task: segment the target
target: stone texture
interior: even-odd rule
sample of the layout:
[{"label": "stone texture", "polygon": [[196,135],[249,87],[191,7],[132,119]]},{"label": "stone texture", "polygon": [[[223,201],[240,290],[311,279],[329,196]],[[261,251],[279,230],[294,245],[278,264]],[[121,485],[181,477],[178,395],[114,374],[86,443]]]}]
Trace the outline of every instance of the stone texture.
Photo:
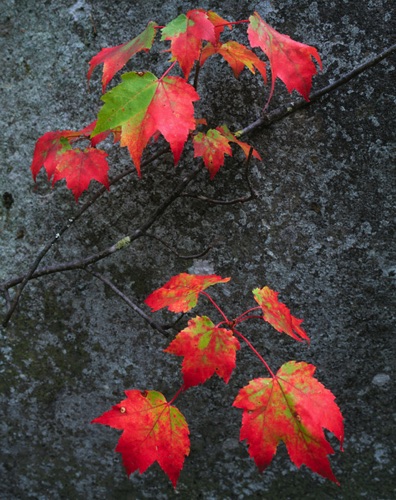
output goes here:
[{"label": "stone texture", "polygon": [[[337,453],[331,460],[340,488],[291,465],[284,448],[263,475],[258,473],[243,444],[238,443],[240,412],[230,407],[239,388],[264,371],[244,348],[236,371],[227,387],[218,379],[186,393],[177,403],[191,425],[192,449],[175,491],[158,466],[127,479],[119,459],[113,452],[119,433],[88,422],[122,398],[124,388],[157,389],[171,397],[179,387],[178,360],[161,353],[167,342],[97,280],[82,271],[60,274],[30,282],[9,328],[1,330],[1,431],[0,495],[2,499],[193,498],[217,499],[252,498],[366,498],[389,499],[394,497],[394,316],[394,175],[392,142],[394,135],[394,58],[390,58],[307,109],[249,137],[264,159],[252,166],[252,181],[260,197],[244,205],[215,206],[184,198],[176,202],[151,230],[185,254],[194,253],[216,238],[219,245],[202,259],[181,260],[154,240],[146,238],[95,266],[139,304],[154,289],[177,272],[215,272],[233,279],[213,292],[231,315],[252,305],[251,290],[257,286],[271,285],[304,323],[313,341],[308,349],[254,322],[244,330],[274,369],[291,358],[315,363],[319,380],[335,393],[346,420],[345,453]],[[193,7],[211,8],[229,19],[244,19],[256,10],[280,31],[319,49],[325,69],[313,82],[317,89],[391,45],[393,2],[386,0],[317,2],[305,0],[201,2],[66,1],[3,0],[0,12],[1,56],[1,115],[0,196],[7,192],[15,199],[10,209],[0,205],[0,282],[26,270],[38,251],[77,210],[71,194],[61,184],[52,190],[42,173],[35,187],[28,171],[36,138],[47,131],[85,126],[99,109],[100,71],[96,69],[89,94],[85,78],[88,60],[103,47],[122,43],[142,31],[150,19],[162,24]],[[181,179],[192,163],[187,153],[176,171],[168,157],[145,169],[140,182],[135,175],[111,189],[58,243],[44,261],[46,265],[83,256],[103,248],[132,233]],[[246,71],[235,81],[228,67],[213,58],[201,75],[199,112],[212,126],[226,122],[235,131],[256,119],[266,99],[266,89]],[[240,156],[235,155],[212,183],[202,174],[189,191],[230,199],[245,193]],[[166,68],[166,54],[139,55],[129,69],[148,69],[159,74]],[[131,165],[127,154],[108,144],[113,175]],[[272,107],[292,99],[279,82]],[[236,28],[238,40],[245,41],[244,29]],[[204,303],[196,311],[208,311]],[[170,320],[170,314],[155,317]]]}]

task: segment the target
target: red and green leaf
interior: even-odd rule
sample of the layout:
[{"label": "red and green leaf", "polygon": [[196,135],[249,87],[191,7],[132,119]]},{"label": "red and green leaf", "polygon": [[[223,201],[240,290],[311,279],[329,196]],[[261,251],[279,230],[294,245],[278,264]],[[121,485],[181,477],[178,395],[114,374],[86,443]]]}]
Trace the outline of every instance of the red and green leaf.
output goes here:
[{"label": "red and green leaf", "polygon": [[158,79],[150,72],[141,73],[131,72],[122,75],[122,83],[101,97],[105,104],[99,112],[98,119],[93,136],[104,131],[121,127],[121,146],[127,146],[137,170],[140,176],[140,164],[143,151],[151,138],[160,132],[170,145],[176,165],[180,157],[186,141],[190,132],[195,129],[194,111],[193,102],[200,98],[194,88],[180,77],[168,76]]},{"label": "red and green leaf", "polygon": [[270,63],[272,76],[270,95],[268,101],[270,100],[273,94],[276,77],[280,78],[285,84],[290,94],[295,88],[308,102],[312,83],[312,77],[318,72],[312,58],[316,59],[321,69],[323,64],[317,51],[314,47],[294,41],[289,36],[281,34],[266,23],[262,19],[256,11],[249,19],[250,23],[248,29],[249,42],[252,47],[260,47],[268,57]]},{"label": "red and green leaf", "polygon": [[234,336],[231,330],[216,327],[208,317],[204,316],[197,316],[196,318],[189,320],[187,328],[178,333],[178,334],[165,351],[180,356],[184,356],[182,364],[182,370],[185,389],[203,383],[213,375],[217,373],[227,384],[236,365],[236,351],[240,349],[239,341]]},{"label": "red and green leaf", "polygon": [[161,40],[171,40],[171,50],[172,60],[176,60],[179,64],[187,80],[195,61],[199,59],[203,40],[213,43],[216,41],[215,28],[205,11],[200,9],[189,10],[186,15],[182,14],[168,24],[162,31],[162,36]]},{"label": "red and green leaf", "polygon": [[120,45],[103,49],[89,61],[89,69],[87,75],[89,81],[95,67],[103,63],[102,92],[104,93],[107,85],[116,73],[137,53],[141,51],[148,51],[151,49],[156,33],[155,29],[156,23],[154,22],[150,22],[144,31],[136,37],[130,41]]},{"label": "red and green leaf", "polygon": [[200,61],[201,67],[209,57],[215,54],[220,54],[228,63],[231,67],[236,78],[238,78],[245,66],[255,75],[256,68],[262,76],[265,82],[267,81],[266,70],[266,64],[256,56],[256,54],[245,46],[235,41],[229,41],[223,44],[220,43],[213,45],[209,43],[203,48]]},{"label": "red and green leaf", "polygon": [[154,391],[129,390],[125,392],[127,398],[99,417],[94,419],[91,423],[97,423],[109,426],[116,429],[123,430],[115,451],[121,453],[124,466],[128,475],[137,470],[142,473],[156,461],[169,478],[175,488],[186,457],[190,450],[189,430],[185,418],[177,408],[169,404],[161,393]]},{"label": "red and green leaf", "polygon": [[187,312],[196,306],[199,294],[207,288],[215,284],[228,282],[231,278],[222,278],[216,275],[195,275],[184,273],[173,277],[164,285],[152,293],[146,298],[145,303],[154,311],[166,307],[173,312]]},{"label": "red and green leaf", "polygon": [[[205,133],[198,133],[193,137],[194,151],[194,157],[202,157],[205,165],[210,174],[210,179],[213,179],[219,170],[224,165],[225,155],[232,156],[232,151],[229,143],[235,143],[242,149],[246,157],[248,157],[251,146],[243,141],[238,140],[234,134],[233,135],[225,124],[214,129],[210,129]],[[262,160],[259,154],[254,148],[252,154],[256,159]]]},{"label": "red and green leaf", "polygon": [[261,289],[257,288],[253,290],[254,297],[257,302],[262,308],[264,320],[271,324],[276,330],[282,333],[285,333],[294,339],[300,342],[304,340],[309,343],[310,339],[304,330],[300,326],[303,321],[291,315],[290,311],[285,304],[278,301],[278,293],[266,286]]},{"label": "red and green leaf", "polygon": [[213,179],[218,171],[224,164],[224,155],[232,156],[232,151],[228,140],[217,130],[211,129],[204,133],[200,132],[194,136],[193,140],[194,146],[194,157],[202,157],[205,165],[210,174],[210,179]]},{"label": "red and green leaf", "polygon": [[334,401],[334,395],[312,376],[316,369],[313,365],[291,361],[281,367],[274,378],[256,378],[241,390],[232,405],[243,410],[242,425],[240,435],[240,440],[247,440],[250,455],[254,460],[260,471],[264,470],[271,462],[276,453],[278,444],[283,441],[287,448],[291,460],[298,467],[304,464],[313,471],[339,484],[330,466],[328,455],[335,453],[324,433],[324,428],[333,433],[342,445],[344,436],[343,418],[339,408]]}]

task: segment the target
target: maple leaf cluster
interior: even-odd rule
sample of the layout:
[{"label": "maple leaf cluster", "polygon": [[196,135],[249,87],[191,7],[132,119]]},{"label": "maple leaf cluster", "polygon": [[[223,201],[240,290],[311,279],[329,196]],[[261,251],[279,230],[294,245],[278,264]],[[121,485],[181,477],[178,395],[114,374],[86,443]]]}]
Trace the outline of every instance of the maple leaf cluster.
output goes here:
[{"label": "maple leaf cluster", "polygon": [[[273,29],[255,12],[247,21],[229,22],[211,10],[194,9],[178,17],[162,27],[151,21],[142,33],[126,43],[103,49],[89,61],[88,81],[97,66],[103,64],[102,80],[103,104],[96,120],[90,126],[78,131],[65,130],[45,133],[37,142],[31,167],[35,181],[40,168],[44,167],[53,184],[63,178],[77,201],[93,179],[109,188],[107,153],[97,148],[97,144],[113,132],[116,143],[127,148],[139,176],[141,175],[141,159],[146,146],[160,135],[168,142],[176,165],[180,158],[187,140],[192,139],[194,148],[194,157],[201,157],[212,179],[224,164],[225,156],[233,156],[231,144],[237,144],[248,158],[251,148],[253,157],[261,160],[259,153],[241,140],[224,125],[205,131],[197,131],[197,125],[205,121],[194,119],[194,104],[200,98],[195,86],[188,82],[193,66],[202,67],[211,56],[219,55],[228,63],[237,79],[245,67],[255,74],[257,70],[266,84],[267,80],[266,63],[247,47],[235,41],[222,42],[221,36],[226,27],[232,30],[233,24],[248,23],[247,33],[251,47],[259,47],[268,58],[272,75],[271,88],[266,107],[272,96],[276,78],[281,78],[290,93],[295,88],[307,101],[316,69],[313,58],[321,65],[319,54],[315,48],[295,41]],[[105,93],[107,86],[115,75],[137,53],[151,49],[158,31],[161,31],[161,41],[170,43],[171,65],[160,78],[148,71],[132,71],[121,76],[121,83]],[[74,143],[83,139],[90,141],[89,146],[82,149],[73,147]],[[168,75],[176,64],[180,67],[184,77]]]},{"label": "maple leaf cluster", "polygon": [[[266,56],[271,70],[271,85],[265,110],[272,98],[276,78],[282,80],[289,92],[296,90],[308,101],[313,77],[317,71],[314,60],[323,67],[316,48],[295,41],[272,28],[256,12],[246,21],[229,22],[211,10],[193,9],[161,27],[151,20],[142,33],[126,43],[103,49],[90,60],[87,77],[89,81],[96,66],[103,64],[102,81],[103,105],[94,121],[80,131],[64,130],[46,133],[36,142],[31,169],[34,181],[43,166],[53,184],[63,179],[77,201],[93,180],[109,189],[107,153],[97,145],[112,134],[121,147],[126,147],[140,177],[143,152],[150,142],[162,136],[169,145],[176,166],[180,159],[187,141],[191,139],[195,158],[201,158],[212,180],[225,162],[225,156],[233,156],[233,145],[237,145],[248,159],[252,156],[261,161],[260,154],[225,125],[205,130],[196,130],[206,124],[205,118],[196,119],[194,105],[200,98],[197,89],[199,70],[211,56],[220,56],[227,62],[237,79],[245,67],[253,74],[258,73],[267,84],[267,64],[251,49],[235,41],[221,41],[224,30],[243,23],[248,24],[247,33],[251,48],[260,48]],[[283,364],[275,374],[253,345],[239,330],[239,325],[250,319],[261,320],[298,342],[309,342],[309,337],[301,326],[302,320],[293,316],[287,306],[278,300],[278,293],[266,286],[252,291],[257,305],[231,321],[206,291],[210,286],[230,281],[217,275],[191,275],[183,273],[172,278],[147,298],[146,303],[154,312],[165,307],[176,313],[186,313],[195,307],[200,296],[206,297],[220,314],[223,320],[216,324],[206,315],[189,319],[187,327],[180,331],[164,352],[182,357],[181,370],[184,384],[170,402],[159,392],[152,390],[127,390],[125,399],[92,421],[123,431],[116,448],[121,455],[128,475],[138,470],[141,474],[156,461],[175,487],[190,449],[189,429],[185,418],[172,402],[182,393],[216,375],[228,383],[236,366],[237,352],[244,341],[269,372],[270,378],[255,378],[240,390],[232,405],[243,410],[240,439],[247,442],[249,454],[262,472],[271,462],[281,441],[285,444],[292,462],[299,468],[303,463],[312,470],[338,484],[327,457],[334,452],[324,434],[324,428],[333,433],[342,445],[344,433],[342,416],[333,394],[314,378],[315,367],[307,363],[291,361]],[[136,53],[151,51],[157,32],[161,32],[161,41],[169,44],[170,66],[160,78],[148,71],[132,71],[121,75],[121,82],[106,93],[107,87],[115,75]],[[174,76],[170,74],[177,65],[183,76]],[[188,82],[195,65],[194,85]]]},{"label": "maple leaf cluster", "polygon": [[[307,363],[291,361],[284,363],[275,375],[249,341],[237,329],[238,325],[251,318],[262,319],[280,332],[288,335],[295,340],[309,342],[309,338],[301,326],[302,320],[295,318],[285,304],[278,301],[278,293],[267,287],[253,290],[253,294],[260,307],[250,309],[231,322],[205,290],[212,285],[229,282],[230,278],[222,278],[216,275],[192,275],[183,273],[173,277],[161,287],[149,295],[145,302],[154,312],[166,307],[173,312],[187,312],[196,306],[199,296],[206,296],[222,315],[224,320],[216,326],[208,316],[197,316],[189,320],[187,328],[180,331],[164,352],[183,357],[182,366],[183,385],[176,396],[169,402],[157,391],[126,390],[127,398],[93,421],[124,431],[115,450],[121,454],[128,475],[137,470],[144,472],[152,463],[157,462],[175,486],[190,448],[188,424],[178,409],[171,404],[179,394],[194,386],[202,384],[215,374],[228,383],[236,366],[236,355],[240,347],[239,338],[248,344],[270,372],[271,378],[255,378],[240,390],[232,405],[243,410],[240,440],[247,440],[249,454],[262,472],[271,462],[281,441],[285,444],[292,462],[298,467],[304,464],[313,471],[338,484],[327,457],[334,452],[324,433],[325,428],[336,436],[342,445],[344,436],[343,417],[332,393],[313,377],[316,367]],[[263,314],[257,317],[252,314],[258,308]]]}]

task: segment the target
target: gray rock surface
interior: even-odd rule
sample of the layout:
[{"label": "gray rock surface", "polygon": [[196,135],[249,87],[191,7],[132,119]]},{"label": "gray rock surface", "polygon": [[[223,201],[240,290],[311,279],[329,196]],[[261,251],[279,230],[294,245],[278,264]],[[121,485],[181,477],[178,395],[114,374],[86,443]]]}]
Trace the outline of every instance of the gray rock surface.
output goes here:
[{"label": "gray rock surface", "polygon": [[[315,363],[319,380],[334,392],[346,420],[345,453],[337,452],[330,460],[341,487],[312,475],[306,468],[296,471],[282,445],[270,468],[261,475],[238,440],[241,413],[230,406],[239,388],[255,377],[267,375],[246,349],[239,353],[237,368],[227,387],[218,378],[188,392],[176,402],[190,424],[192,446],[176,491],[157,465],[127,480],[119,455],[112,453],[119,435],[115,430],[89,424],[92,419],[123,398],[123,389],[157,389],[170,398],[180,386],[179,360],[162,353],[168,341],[152,329],[102,283],[81,270],[30,281],[10,325],[1,332],[0,426],[1,430],[0,497],[5,500],[30,498],[41,499],[227,498],[312,499],[394,499],[395,446],[394,283],[396,272],[394,245],[394,98],[394,58],[389,58],[319,102],[266,129],[257,131],[248,138],[263,155],[263,161],[252,164],[252,182],[260,196],[247,204],[227,206],[211,205],[187,198],[179,199],[151,230],[185,254],[194,254],[217,237],[218,245],[202,259],[181,260],[154,239],[145,238],[95,266],[138,304],[154,289],[179,272],[214,272],[233,279],[213,291],[230,316],[252,305],[251,289],[267,284],[280,292],[280,297],[303,322],[312,339],[309,349],[255,322],[243,329],[275,370],[290,358]],[[228,19],[245,19],[256,9],[274,28],[319,49],[325,68],[313,81],[316,90],[391,45],[394,31],[394,3],[390,0],[330,0],[325,2],[308,0],[181,2],[146,1],[3,0],[0,9],[1,62],[1,112],[0,195],[11,193],[14,201],[10,209],[0,205],[0,283],[28,269],[38,251],[77,210],[71,195],[60,183],[52,190],[42,172],[35,186],[28,171],[36,138],[49,130],[83,127],[92,120],[100,105],[100,70],[96,69],[89,94],[86,87],[87,61],[103,47],[122,43],[142,31],[150,19],[162,24],[193,7],[211,8]],[[193,166],[189,150],[176,170],[169,156],[144,169],[142,181],[134,175],[115,186],[63,236],[42,265],[74,259],[105,248],[136,229]],[[258,118],[268,91],[246,69],[236,81],[227,65],[213,59],[202,71],[200,87],[202,98],[197,115],[205,116],[211,126],[226,123],[235,131]],[[212,182],[202,173],[189,191],[228,200],[246,194],[240,154],[236,154]],[[168,55],[155,52],[137,57],[127,68],[162,73]],[[108,144],[113,176],[130,166],[128,153]],[[271,109],[292,99],[279,81]],[[207,304],[202,302],[193,314],[208,312]],[[244,29],[235,28],[238,40],[245,41]],[[157,314],[156,319],[170,321],[171,315]],[[83,201],[98,188],[93,184]]]}]

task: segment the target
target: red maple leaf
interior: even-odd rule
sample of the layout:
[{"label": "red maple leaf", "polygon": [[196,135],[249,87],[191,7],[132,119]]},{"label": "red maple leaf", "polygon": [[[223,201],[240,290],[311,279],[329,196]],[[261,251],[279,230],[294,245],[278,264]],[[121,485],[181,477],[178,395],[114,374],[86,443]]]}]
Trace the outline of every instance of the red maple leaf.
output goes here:
[{"label": "red maple leaf", "polygon": [[266,64],[262,61],[249,49],[245,46],[235,41],[229,41],[223,44],[219,43],[213,45],[209,43],[203,48],[200,60],[201,67],[209,57],[218,53],[228,62],[232,69],[235,77],[238,78],[245,65],[254,75],[257,68],[266,83],[267,79],[266,74]]},{"label": "red maple leaf", "polygon": [[[235,135],[233,135],[225,124],[214,129],[210,129],[205,133],[198,133],[193,137],[194,151],[194,157],[202,157],[205,165],[210,173],[210,179],[213,179],[219,170],[224,164],[225,159],[224,155],[232,156],[232,151],[230,145],[231,142],[236,144],[241,147],[247,158],[249,154],[251,146],[248,144],[237,139]],[[259,153],[253,148],[253,156],[261,160]]]},{"label": "red maple leaf", "polygon": [[[95,148],[77,149],[72,149],[71,144],[82,138],[87,140],[91,133],[96,122],[94,121],[86,127],[78,131],[64,130],[52,132],[48,132],[39,138],[36,143],[31,166],[31,170],[35,181],[39,171],[44,165],[49,181],[52,177],[53,183],[65,178],[67,186],[73,193],[77,202],[83,191],[87,189],[92,179],[101,183],[109,190],[108,172],[109,168],[106,158],[108,155],[103,151]],[[112,131],[116,137],[118,132],[109,130],[97,136],[90,141],[93,146],[102,140]]]},{"label": "red maple leaf", "polygon": [[195,129],[194,111],[193,102],[200,98],[194,88],[180,77],[168,76],[157,79],[155,75],[149,72],[139,73],[131,72],[122,75],[122,83],[117,86],[103,96],[102,99],[105,103],[99,112],[98,119],[93,136],[104,131],[121,127],[121,146],[127,146],[139,174],[140,176],[140,162],[143,151],[150,139],[159,132],[169,142],[176,164],[180,158],[185,143],[190,132]]},{"label": "red maple leaf", "polygon": [[278,301],[278,293],[266,286],[261,289],[258,288],[253,290],[254,297],[257,302],[262,308],[264,320],[271,324],[276,330],[282,333],[285,333],[294,339],[300,342],[305,340],[309,343],[310,339],[304,330],[299,325],[304,321],[291,315],[290,311],[285,304]]},{"label": "red maple leaf", "polygon": [[190,450],[189,430],[185,418],[177,408],[169,404],[161,393],[154,391],[127,390],[124,394],[128,397],[91,422],[106,425],[116,429],[123,430],[115,451],[121,453],[124,466],[128,475],[137,470],[142,473],[156,461],[169,478],[175,488],[186,457]]},{"label": "red maple leaf", "polygon": [[271,67],[272,78],[270,95],[268,101],[269,102],[273,94],[276,78],[279,77],[285,84],[290,94],[294,88],[308,101],[312,83],[312,78],[317,72],[315,65],[312,60],[314,57],[322,70],[322,63],[319,55],[317,51],[314,47],[294,41],[289,36],[281,34],[263,21],[256,11],[249,19],[250,23],[247,31],[251,47],[260,47],[265,53],[269,59]]},{"label": "red maple leaf", "polygon": [[195,61],[199,59],[202,43],[202,39],[214,43],[216,42],[215,29],[214,25],[209,19],[207,13],[203,10],[199,9],[195,9],[179,16],[162,29],[162,36],[161,40],[171,40],[171,46],[172,60],[177,60],[183,72],[186,79],[187,79]]},{"label": "red maple leaf", "polygon": [[31,167],[32,174],[35,182],[40,169],[44,166],[47,173],[48,179],[50,179],[54,173],[60,156],[66,150],[70,149],[69,140],[71,138],[79,137],[80,133],[70,130],[60,130],[62,131],[47,132],[36,141]]},{"label": "red maple leaf", "polygon": [[91,135],[96,126],[97,120],[95,120],[84,128],[79,131],[79,135],[89,138],[92,147],[96,147],[97,144],[101,142],[105,139],[112,133],[114,137],[114,143],[119,142],[121,136],[121,132],[119,128],[112,130],[107,130],[101,133],[96,135],[92,138],[90,138]]},{"label": "red maple leaf", "polygon": [[101,183],[109,190],[108,172],[109,167],[106,159],[108,155],[105,151],[99,150],[95,148],[86,148],[85,150],[77,149],[71,149],[66,151],[60,155],[53,176],[53,183],[65,178],[67,186],[73,193],[76,201],[78,200],[84,190],[88,189],[91,180],[95,180]]},{"label": "red maple leaf", "polygon": [[229,22],[213,11],[207,11],[207,14],[208,18],[214,26],[215,32],[215,44],[219,43],[220,37],[226,26],[227,26],[231,31],[233,27],[232,24],[228,24]]},{"label": "red maple leaf", "polygon": [[228,282],[231,278],[222,278],[216,275],[192,275],[186,273],[182,273],[173,277],[164,285],[150,294],[144,302],[154,311],[166,307],[173,312],[186,312],[192,309],[197,303],[199,293],[203,291],[207,288],[217,283],[223,283]]},{"label": "red maple leaf", "polygon": [[211,129],[204,133],[200,132],[194,136],[193,140],[194,146],[194,157],[202,157],[205,165],[210,173],[210,179],[213,179],[218,171],[224,164],[224,155],[226,154],[232,157],[232,151],[228,140],[217,130]]},{"label": "red maple leaf", "polygon": [[323,429],[327,429],[335,435],[342,445],[344,436],[343,418],[339,408],[334,401],[334,395],[312,376],[316,369],[313,365],[291,361],[281,367],[274,378],[258,378],[250,381],[248,385],[241,389],[232,406],[244,409],[240,436],[240,440],[247,440],[250,454],[261,472],[271,463],[276,452],[279,442],[283,441],[287,448],[291,460],[298,467],[304,464],[317,473],[339,484],[331,469],[328,457],[334,450],[326,439]]},{"label": "red maple leaf", "polygon": [[136,37],[130,41],[120,45],[103,49],[89,61],[89,69],[87,75],[87,79],[89,80],[95,67],[103,62],[102,91],[104,93],[107,85],[113,77],[127,62],[131,58],[140,51],[149,51],[152,46],[155,35],[156,22],[150,22],[144,31]]},{"label": "red maple leaf", "polygon": [[207,316],[197,316],[196,318],[189,320],[187,328],[181,331],[165,350],[165,352],[185,357],[182,363],[182,370],[185,389],[203,383],[216,373],[220,377],[221,377],[227,384],[236,365],[236,351],[240,349],[240,344],[231,331],[223,328],[217,328]]}]

